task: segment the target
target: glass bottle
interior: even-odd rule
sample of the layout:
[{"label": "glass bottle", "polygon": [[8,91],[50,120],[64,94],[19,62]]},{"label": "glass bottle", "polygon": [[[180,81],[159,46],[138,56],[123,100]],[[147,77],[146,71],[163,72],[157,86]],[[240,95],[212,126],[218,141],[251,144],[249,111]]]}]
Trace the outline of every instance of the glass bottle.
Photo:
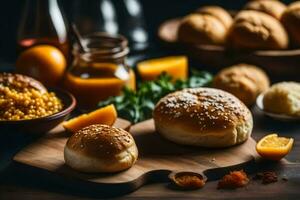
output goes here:
[{"label": "glass bottle", "polygon": [[68,57],[68,37],[67,24],[62,11],[59,5],[57,0],[27,0],[24,9],[22,18],[19,26],[17,42],[17,48],[19,52],[32,46],[40,44],[47,44],[55,46],[63,52],[66,57]]},{"label": "glass bottle", "polygon": [[130,49],[134,51],[139,51],[143,50],[148,47],[149,43],[149,38],[144,19],[144,13],[142,5],[139,0],[113,0],[113,2],[117,11],[117,16],[119,27],[119,33],[125,36],[129,41]]},{"label": "glass bottle", "polygon": [[112,34],[118,34],[118,28],[116,12],[115,8],[111,1],[112,0],[73,0],[72,20],[76,25],[81,34],[85,35],[97,32],[106,32]]},{"label": "glass bottle", "polygon": [[118,33],[124,35],[129,41],[129,45],[131,50],[137,51],[145,49],[148,45],[149,37],[145,27],[143,8],[139,0],[73,0],[73,12],[72,21],[75,23],[82,35],[90,34],[96,32],[106,32],[112,34],[116,34]]},{"label": "glass bottle", "polygon": [[95,108],[100,101],[105,100],[109,97],[120,95],[123,87],[127,86],[132,89],[135,89],[135,78],[134,74],[126,64],[126,57],[129,52],[128,43],[125,37],[118,35],[110,35],[106,33],[95,33],[84,37],[83,42],[87,48],[83,53],[76,43],[73,48],[73,57],[74,57],[72,65],[65,76],[64,84],[65,88],[74,94],[77,100],[80,109],[85,110],[89,110]]}]

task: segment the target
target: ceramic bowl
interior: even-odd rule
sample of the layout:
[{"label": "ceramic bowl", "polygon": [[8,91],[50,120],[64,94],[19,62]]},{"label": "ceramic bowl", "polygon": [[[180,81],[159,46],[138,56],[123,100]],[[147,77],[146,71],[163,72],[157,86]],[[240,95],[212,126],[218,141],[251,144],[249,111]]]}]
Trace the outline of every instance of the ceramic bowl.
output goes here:
[{"label": "ceramic bowl", "polygon": [[62,110],[60,112],[47,116],[39,118],[27,120],[5,121],[0,121],[0,127],[1,133],[11,133],[15,132],[27,134],[28,133],[40,134],[45,133],[52,129],[65,120],[68,116],[74,109],[76,105],[76,100],[73,95],[68,92],[64,91],[60,89],[55,89],[51,90],[51,89],[48,91],[54,92],[56,95],[62,102],[64,106]]}]

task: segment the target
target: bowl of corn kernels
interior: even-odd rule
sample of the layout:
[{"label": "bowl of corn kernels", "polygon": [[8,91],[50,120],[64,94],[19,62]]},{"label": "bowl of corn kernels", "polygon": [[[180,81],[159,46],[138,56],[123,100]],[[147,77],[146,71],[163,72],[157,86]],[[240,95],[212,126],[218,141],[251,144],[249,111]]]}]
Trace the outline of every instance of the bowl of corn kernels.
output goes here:
[{"label": "bowl of corn kernels", "polygon": [[63,121],[72,111],[76,105],[76,100],[71,94],[63,90],[55,89],[49,91],[38,81],[30,77],[18,74],[6,73],[0,73],[0,130],[7,131],[21,131],[25,133],[45,133],[53,128]]}]

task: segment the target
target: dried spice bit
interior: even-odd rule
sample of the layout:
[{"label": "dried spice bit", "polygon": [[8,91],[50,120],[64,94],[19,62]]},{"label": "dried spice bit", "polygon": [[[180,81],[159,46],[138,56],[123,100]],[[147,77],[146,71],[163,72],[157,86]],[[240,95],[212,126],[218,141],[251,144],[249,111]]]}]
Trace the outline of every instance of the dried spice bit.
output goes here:
[{"label": "dried spice bit", "polygon": [[171,178],[174,184],[182,189],[197,189],[202,188],[205,184],[206,180],[199,174],[194,173],[190,173],[186,172],[187,173],[181,173],[177,174],[173,177]]},{"label": "dried spice bit", "polygon": [[246,186],[249,182],[249,180],[247,174],[242,170],[238,171],[235,171],[231,172],[223,177],[219,182],[218,185],[218,189],[235,189],[237,188]]},{"label": "dried spice bit", "polygon": [[265,173],[262,179],[262,183],[265,184],[269,184],[275,182],[279,181],[278,180],[278,178],[276,174],[277,173],[272,172],[268,172],[266,173]]},{"label": "dried spice bit", "polygon": [[271,171],[268,171],[264,172],[260,172],[256,174],[253,178],[255,180],[262,180],[263,185],[264,184],[268,184],[271,183],[276,182],[278,181],[278,177],[276,173],[276,172]]}]

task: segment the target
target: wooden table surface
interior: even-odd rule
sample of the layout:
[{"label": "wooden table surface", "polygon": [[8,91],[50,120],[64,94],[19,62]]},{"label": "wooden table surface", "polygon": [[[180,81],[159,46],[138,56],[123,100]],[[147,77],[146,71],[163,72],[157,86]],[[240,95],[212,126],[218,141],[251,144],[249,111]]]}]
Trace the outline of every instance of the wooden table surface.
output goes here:
[{"label": "wooden table surface", "polygon": [[[254,108],[253,110],[255,121],[255,128],[253,134],[254,139],[258,139],[269,133],[276,132],[284,136],[295,138],[294,146],[287,158],[290,162],[261,163],[258,168],[262,171],[265,170],[275,170],[279,176],[279,181],[265,186],[258,181],[251,181],[247,187],[234,190],[217,190],[217,181],[208,182],[203,189],[192,191],[179,191],[175,190],[167,183],[155,183],[144,186],[138,190],[130,194],[116,197],[118,199],[211,199],[265,199],[269,198],[276,199],[300,199],[300,142],[300,123],[295,123],[279,122],[265,117]],[[21,199],[26,200],[44,199],[48,200],[65,199],[75,200],[80,199],[97,199],[101,198],[101,194],[87,193],[79,190],[80,188],[76,190],[68,188],[68,186],[58,182],[45,176],[41,176],[33,170],[28,170],[24,171],[23,167],[10,162],[9,161],[15,152],[33,139],[20,135],[8,136],[4,135],[0,142],[0,171],[0,199],[7,200]],[[284,177],[288,179],[287,181],[281,179]]]}]

